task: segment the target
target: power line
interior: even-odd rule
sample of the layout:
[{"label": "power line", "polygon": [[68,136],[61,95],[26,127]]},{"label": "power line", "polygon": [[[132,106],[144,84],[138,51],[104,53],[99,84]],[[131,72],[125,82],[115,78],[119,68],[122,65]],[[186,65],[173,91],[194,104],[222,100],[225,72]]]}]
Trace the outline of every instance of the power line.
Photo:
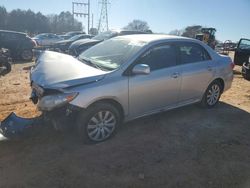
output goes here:
[{"label": "power line", "polygon": [[[73,0],[72,4],[72,8],[73,20],[73,25],[74,23],[74,17],[76,14],[77,18],[78,16],[82,17],[83,15],[84,19],[87,15],[88,19],[88,34],[90,30],[90,0],[85,0],[85,2],[74,2]],[[87,6],[87,11],[86,9]],[[80,10],[79,8],[80,6]],[[79,9],[76,9],[77,8]]]},{"label": "power line", "polygon": [[98,25],[98,32],[100,33],[108,30],[109,29],[108,22],[108,14],[107,5],[109,4],[108,0],[103,0],[100,2],[101,6],[101,10],[100,17]]}]

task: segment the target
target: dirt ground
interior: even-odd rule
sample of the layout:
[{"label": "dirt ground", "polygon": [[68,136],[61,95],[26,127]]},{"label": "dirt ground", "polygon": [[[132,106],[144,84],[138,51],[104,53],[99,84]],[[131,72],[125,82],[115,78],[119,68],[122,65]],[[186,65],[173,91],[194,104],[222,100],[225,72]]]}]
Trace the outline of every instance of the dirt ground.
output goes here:
[{"label": "dirt ground", "polygon": [[[235,67],[235,77],[231,90],[224,93],[218,106],[213,109],[204,109],[194,105],[136,120],[122,126],[115,137],[103,143],[92,145],[85,145],[81,143],[74,133],[64,134],[54,132],[48,127],[41,128],[39,132],[27,138],[11,141],[0,141],[0,188],[51,188],[82,187],[86,188],[99,187],[116,188],[120,187],[139,188],[165,187],[182,188],[211,188],[250,188],[250,82],[243,79],[240,73],[240,67]],[[28,99],[30,94],[29,81],[29,67],[33,63],[20,63],[13,66],[13,71],[6,76],[0,78],[0,120],[4,119],[12,110],[21,116],[32,117],[39,115],[34,105]]]}]

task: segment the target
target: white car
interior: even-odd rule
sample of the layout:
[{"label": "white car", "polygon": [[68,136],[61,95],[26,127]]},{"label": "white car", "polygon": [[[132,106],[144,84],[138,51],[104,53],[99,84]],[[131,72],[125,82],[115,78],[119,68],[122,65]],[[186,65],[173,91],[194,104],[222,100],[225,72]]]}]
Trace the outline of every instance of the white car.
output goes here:
[{"label": "white car", "polygon": [[60,38],[62,37],[55,35],[57,34],[47,33],[43,33],[38,35],[37,35],[33,38],[37,43],[40,46],[49,46],[54,44],[59,41],[63,39],[64,38]]}]

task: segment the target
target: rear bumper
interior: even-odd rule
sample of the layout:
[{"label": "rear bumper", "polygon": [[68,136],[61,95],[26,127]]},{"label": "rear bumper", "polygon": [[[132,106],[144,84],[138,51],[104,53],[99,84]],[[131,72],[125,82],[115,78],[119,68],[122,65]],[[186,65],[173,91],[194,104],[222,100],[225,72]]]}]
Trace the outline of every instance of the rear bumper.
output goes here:
[{"label": "rear bumper", "polygon": [[224,92],[230,89],[231,88],[234,76],[233,77],[233,72],[229,74],[224,78]]}]

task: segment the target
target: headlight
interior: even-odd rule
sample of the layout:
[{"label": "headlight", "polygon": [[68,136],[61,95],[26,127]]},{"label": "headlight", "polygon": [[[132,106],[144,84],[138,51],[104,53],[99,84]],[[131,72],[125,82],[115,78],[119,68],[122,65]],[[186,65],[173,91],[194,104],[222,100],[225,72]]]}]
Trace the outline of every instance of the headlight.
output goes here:
[{"label": "headlight", "polygon": [[62,106],[68,103],[77,97],[78,93],[74,92],[76,93],[66,93],[62,94],[54,95],[45,96],[39,100],[38,107],[39,110],[44,111],[50,111],[54,109]]}]

